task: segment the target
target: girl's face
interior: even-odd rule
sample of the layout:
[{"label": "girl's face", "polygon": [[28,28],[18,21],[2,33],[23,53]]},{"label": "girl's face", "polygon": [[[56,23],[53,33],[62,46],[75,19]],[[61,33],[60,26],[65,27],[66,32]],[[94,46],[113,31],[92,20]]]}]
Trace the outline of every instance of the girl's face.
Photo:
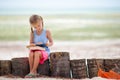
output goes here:
[{"label": "girl's face", "polygon": [[43,27],[41,19],[40,21],[39,19],[36,23],[32,24],[33,28],[37,30],[38,32],[38,30],[42,30]]}]

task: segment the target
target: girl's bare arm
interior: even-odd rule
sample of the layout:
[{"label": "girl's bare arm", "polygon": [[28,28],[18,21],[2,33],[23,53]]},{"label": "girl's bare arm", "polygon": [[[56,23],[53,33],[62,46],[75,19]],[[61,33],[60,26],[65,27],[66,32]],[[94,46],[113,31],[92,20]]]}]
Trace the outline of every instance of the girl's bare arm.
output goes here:
[{"label": "girl's bare arm", "polygon": [[35,45],[33,39],[34,37],[32,31],[30,34],[30,45]]},{"label": "girl's bare arm", "polygon": [[52,46],[53,45],[53,41],[51,33],[48,29],[46,32],[47,34],[46,35],[48,39],[49,42],[45,44],[47,45],[45,46]]}]

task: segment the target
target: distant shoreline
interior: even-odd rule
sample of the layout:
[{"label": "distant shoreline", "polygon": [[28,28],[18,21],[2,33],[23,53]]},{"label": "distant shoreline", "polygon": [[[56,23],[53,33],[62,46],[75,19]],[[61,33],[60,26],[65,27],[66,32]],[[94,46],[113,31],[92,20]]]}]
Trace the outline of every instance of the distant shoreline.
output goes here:
[{"label": "distant shoreline", "polygon": [[52,15],[67,14],[105,14],[116,13],[120,13],[120,9],[118,8],[115,8],[111,9],[77,9],[71,10],[73,9],[67,10],[47,10],[33,9],[0,9],[0,15],[24,15],[39,14]]}]

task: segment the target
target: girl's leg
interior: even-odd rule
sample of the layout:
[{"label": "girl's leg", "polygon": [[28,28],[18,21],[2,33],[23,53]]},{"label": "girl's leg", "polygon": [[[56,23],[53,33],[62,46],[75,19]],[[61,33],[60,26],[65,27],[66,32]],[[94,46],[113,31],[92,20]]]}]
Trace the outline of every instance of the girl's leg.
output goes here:
[{"label": "girl's leg", "polygon": [[31,73],[32,73],[36,74],[37,72],[37,68],[39,64],[40,60],[42,56],[40,51],[35,51],[34,56],[34,62],[33,67]]},{"label": "girl's leg", "polygon": [[31,52],[29,54],[29,59],[30,71],[31,72],[33,67],[34,59],[34,54],[35,53]]}]

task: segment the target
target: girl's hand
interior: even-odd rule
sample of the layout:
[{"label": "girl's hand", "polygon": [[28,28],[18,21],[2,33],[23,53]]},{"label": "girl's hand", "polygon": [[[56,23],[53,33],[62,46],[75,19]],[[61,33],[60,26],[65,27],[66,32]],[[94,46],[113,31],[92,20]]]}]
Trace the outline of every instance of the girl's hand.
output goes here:
[{"label": "girl's hand", "polygon": [[49,46],[49,42],[48,43],[47,41],[46,46]]},{"label": "girl's hand", "polygon": [[34,43],[30,43],[30,46],[35,46],[35,44]]},{"label": "girl's hand", "polygon": [[35,45],[34,43],[29,43],[31,44],[26,46],[27,48],[32,47],[36,46]]},{"label": "girl's hand", "polygon": [[38,42],[37,44],[42,44],[42,42]]},{"label": "girl's hand", "polygon": [[48,46],[48,43],[44,44],[47,46]]}]

